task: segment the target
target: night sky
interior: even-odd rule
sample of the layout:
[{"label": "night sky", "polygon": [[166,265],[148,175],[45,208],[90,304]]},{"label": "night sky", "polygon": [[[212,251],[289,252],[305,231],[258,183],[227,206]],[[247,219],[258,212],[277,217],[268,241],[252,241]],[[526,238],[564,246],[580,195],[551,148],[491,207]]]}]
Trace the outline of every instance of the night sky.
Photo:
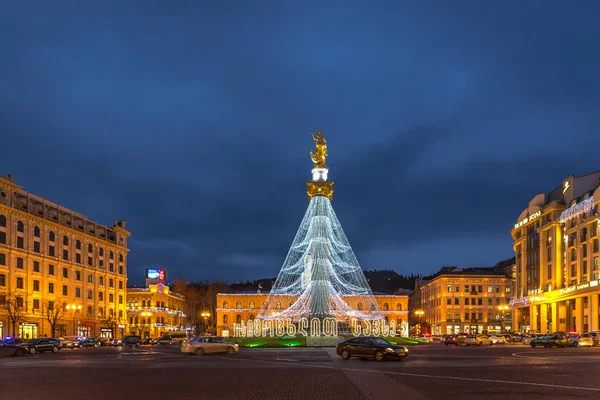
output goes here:
[{"label": "night sky", "polygon": [[570,174],[580,175],[600,169],[600,97],[600,2],[504,1],[382,1],[298,2],[265,1],[107,1],[97,2],[3,2],[0,14],[0,133],[2,148],[0,175],[14,174],[16,184],[109,226],[117,219],[126,219],[130,230],[129,283],[141,283],[145,268],[166,268],[169,279],[242,281],[277,275],[308,204],[305,188],[312,166],[308,153],[314,144],[310,134],[320,128],[328,140],[330,177],[335,183],[334,207],[363,269],[393,269],[400,273],[432,273],[444,265],[485,266],[513,256],[510,229],[533,196],[556,188]]}]

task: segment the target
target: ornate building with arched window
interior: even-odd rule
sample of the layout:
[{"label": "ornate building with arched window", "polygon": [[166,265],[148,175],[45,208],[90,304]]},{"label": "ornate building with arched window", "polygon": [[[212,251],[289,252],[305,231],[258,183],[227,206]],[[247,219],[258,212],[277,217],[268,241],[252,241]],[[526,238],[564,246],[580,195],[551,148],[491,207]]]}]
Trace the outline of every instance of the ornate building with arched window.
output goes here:
[{"label": "ornate building with arched window", "polygon": [[[259,314],[260,310],[256,308],[256,304],[265,305],[269,293],[253,293],[227,293],[217,294],[217,304],[221,306],[217,311],[217,335],[222,335],[224,336],[233,335],[233,324],[240,321],[246,322],[253,319]],[[380,312],[388,322],[394,319],[399,327],[402,322],[408,322],[408,295],[391,295],[375,293],[374,295]],[[345,296],[344,299],[354,310],[363,310],[363,303],[366,304],[369,302],[361,300],[363,296]],[[276,302],[275,308],[283,311],[292,304],[287,303]],[[230,308],[230,304],[236,306]]]}]

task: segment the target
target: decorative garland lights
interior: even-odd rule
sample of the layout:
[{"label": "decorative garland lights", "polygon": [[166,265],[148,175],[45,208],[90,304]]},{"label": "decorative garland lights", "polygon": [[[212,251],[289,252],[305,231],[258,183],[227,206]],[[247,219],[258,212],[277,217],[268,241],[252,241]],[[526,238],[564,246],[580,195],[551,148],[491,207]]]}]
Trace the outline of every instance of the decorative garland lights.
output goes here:
[{"label": "decorative garland lights", "polygon": [[[234,337],[269,337],[294,336],[298,335],[305,336],[338,336],[338,321],[332,317],[320,319],[321,318],[300,318],[297,323],[293,323],[290,319],[285,320],[281,319],[271,319],[263,320],[257,319],[234,324]],[[396,321],[392,319],[388,324],[384,319],[378,320],[365,320],[360,322],[355,318],[351,318],[349,326],[349,330],[353,336],[393,336],[398,335]],[[404,325],[400,331],[400,336],[404,336]]]},{"label": "decorative garland lights", "polygon": [[593,196],[587,199],[580,202],[562,212],[560,216],[560,222],[562,223],[577,217],[582,214],[590,212],[594,206],[594,200]]},{"label": "decorative garland lights", "polygon": [[[316,317],[324,324],[331,319],[340,322],[347,322],[353,318],[359,321],[385,319],[379,309],[366,279],[338,220],[328,198],[324,196],[315,196],[310,201],[308,208],[275,283],[257,318],[264,321],[273,320],[276,328],[279,323],[291,329],[296,323],[303,324],[310,320],[312,324]],[[355,310],[342,297],[351,295],[360,295],[365,311]],[[282,304],[290,306],[282,310]],[[323,327],[319,332],[326,332]]]}]

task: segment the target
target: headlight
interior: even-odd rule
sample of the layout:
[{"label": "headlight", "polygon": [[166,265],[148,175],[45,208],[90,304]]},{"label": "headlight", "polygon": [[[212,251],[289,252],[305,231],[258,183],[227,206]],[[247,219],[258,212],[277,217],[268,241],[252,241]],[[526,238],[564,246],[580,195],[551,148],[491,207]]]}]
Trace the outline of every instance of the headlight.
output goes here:
[{"label": "headlight", "polygon": [[239,347],[239,345],[238,344],[234,344],[235,347]]},{"label": "headlight", "polygon": [[407,347],[404,348],[405,353],[408,353],[409,351]]},{"label": "headlight", "polygon": [[394,349],[390,348],[386,348],[385,351],[388,352],[395,352]]}]

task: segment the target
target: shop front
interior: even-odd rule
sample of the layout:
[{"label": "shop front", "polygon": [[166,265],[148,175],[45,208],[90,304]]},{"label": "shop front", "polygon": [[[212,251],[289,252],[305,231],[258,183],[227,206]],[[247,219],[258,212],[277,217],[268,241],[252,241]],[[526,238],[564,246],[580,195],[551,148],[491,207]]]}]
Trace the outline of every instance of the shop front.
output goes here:
[{"label": "shop front", "polygon": [[19,333],[20,337],[24,339],[28,339],[37,338],[38,336],[38,324],[34,323],[21,323],[19,329]]}]

